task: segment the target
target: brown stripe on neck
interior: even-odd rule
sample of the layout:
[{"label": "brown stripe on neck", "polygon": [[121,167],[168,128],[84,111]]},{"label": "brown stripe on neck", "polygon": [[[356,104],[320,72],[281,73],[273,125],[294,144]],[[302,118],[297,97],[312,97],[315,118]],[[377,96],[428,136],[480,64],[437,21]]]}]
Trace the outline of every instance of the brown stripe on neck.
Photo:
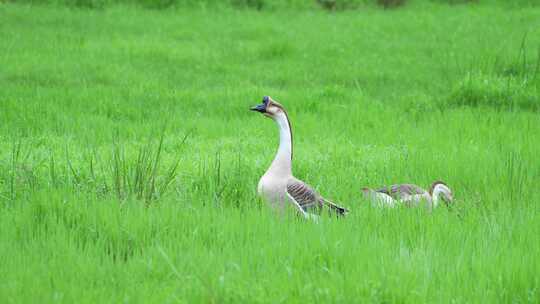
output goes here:
[{"label": "brown stripe on neck", "polygon": [[293,158],[293,137],[292,128],[287,112],[281,107],[282,110],[285,115],[289,129],[291,144],[291,162]]},{"label": "brown stripe on neck", "polygon": [[288,124],[291,142],[291,162],[293,158],[293,139],[292,128],[287,112],[281,104],[274,100],[270,98],[270,104],[282,110],[285,115]]},{"label": "brown stripe on neck", "polygon": [[432,195],[433,193],[434,188],[439,184],[441,184],[447,186],[443,181],[438,180],[434,182],[433,182],[429,190],[429,194]]}]

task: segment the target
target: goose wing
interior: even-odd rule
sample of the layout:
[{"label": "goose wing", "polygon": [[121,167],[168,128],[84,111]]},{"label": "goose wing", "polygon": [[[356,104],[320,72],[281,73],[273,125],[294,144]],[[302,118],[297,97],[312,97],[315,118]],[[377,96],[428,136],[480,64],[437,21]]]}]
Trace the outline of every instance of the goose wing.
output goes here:
[{"label": "goose wing", "polygon": [[412,184],[397,184],[389,186],[380,188],[374,191],[388,195],[396,200],[407,201],[415,199],[415,200],[421,197],[425,197],[429,195],[426,190],[416,185]]},{"label": "goose wing", "polygon": [[312,207],[316,206],[320,207],[321,205],[320,195],[309,185],[297,179],[293,178],[294,179],[289,180],[287,184],[287,193],[304,211]]},{"label": "goose wing", "polygon": [[333,210],[341,215],[347,214],[348,210],[324,198],[319,194],[309,185],[293,177],[287,184],[287,193],[304,211],[311,208],[322,208],[323,205],[326,205]]}]

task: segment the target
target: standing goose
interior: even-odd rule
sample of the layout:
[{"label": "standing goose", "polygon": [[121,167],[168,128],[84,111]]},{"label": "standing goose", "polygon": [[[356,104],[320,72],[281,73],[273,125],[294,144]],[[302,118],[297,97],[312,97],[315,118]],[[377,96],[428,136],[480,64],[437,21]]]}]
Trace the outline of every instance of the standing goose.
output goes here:
[{"label": "standing goose", "polygon": [[428,191],[414,184],[398,184],[374,190],[369,188],[362,188],[362,192],[367,199],[373,202],[376,206],[383,207],[394,207],[400,203],[410,207],[414,206],[418,206],[420,202],[425,201],[429,209],[437,207],[440,199],[442,199],[447,205],[453,201],[453,194],[450,188],[442,181],[434,181]]},{"label": "standing goose", "polygon": [[261,104],[251,108],[251,110],[259,112],[275,121],[278,126],[280,141],[278,150],[275,157],[270,166],[261,178],[258,184],[258,194],[273,206],[282,209],[286,203],[290,203],[304,218],[309,218],[313,216],[306,211],[314,209],[318,211],[325,205],[340,215],[345,215],[348,210],[325,199],[320,195],[310,186],[292,175],[292,161],[293,151],[291,126],[286,112],[282,105],[272,99],[268,96],[264,96]]}]

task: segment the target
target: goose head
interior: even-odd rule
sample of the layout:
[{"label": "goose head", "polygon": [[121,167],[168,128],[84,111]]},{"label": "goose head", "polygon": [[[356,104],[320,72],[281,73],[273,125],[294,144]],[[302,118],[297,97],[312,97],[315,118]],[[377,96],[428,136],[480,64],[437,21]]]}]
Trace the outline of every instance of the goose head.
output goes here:
[{"label": "goose head", "polygon": [[250,110],[255,111],[261,113],[267,117],[274,119],[278,116],[283,113],[284,115],[285,111],[283,107],[283,106],[274,100],[269,96],[264,96],[262,100],[262,103],[257,105],[250,108]]},{"label": "goose head", "polygon": [[371,199],[376,195],[374,190],[370,188],[366,187],[362,187],[364,188],[361,188],[361,192],[364,198],[364,199],[368,200]]},{"label": "goose head", "polygon": [[434,182],[433,182],[430,188],[430,193],[434,198],[436,197],[441,199],[448,205],[453,202],[453,194],[450,188],[444,182],[440,181],[436,181]]},{"label": "goose head", "polygon": [[364,187],[360,189],[362,190],[361,191],[364,195],[368,195],[373,192],[373,190],[369,188],[365,187]]}]

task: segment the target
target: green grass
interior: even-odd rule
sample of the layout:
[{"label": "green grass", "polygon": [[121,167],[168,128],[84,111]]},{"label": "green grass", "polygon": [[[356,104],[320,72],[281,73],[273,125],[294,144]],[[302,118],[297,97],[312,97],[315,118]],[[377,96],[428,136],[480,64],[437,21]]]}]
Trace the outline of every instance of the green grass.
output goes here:
[{"label": "green grass", "polygon": [[[540,139],[538,53],[540,45],[540,10],[480,5],[453,6],[426,4],[410,5],[394,10],[366,9],[331,13],[318,10],[274,11],[186,8],[158,11],[126,6],[112,6],[99,10],[0,3],[0,303],[36,302],[85,303],[309,302],[462,303],[538,303],[540,296],[540,222],[538,182],[540,175]],[[289,109],[295,138],[294,174],[312,184],[325,196],[347,206],[352,212],[345,220],[325,218],[319,223],[304,222],[292,216],[277,217],[256,197],[256,185],[277,150],[277,130],[272,122],[247,109],[269,94]],[[430,214],[420,209],[375,210],[360,198],[360,187],[410,181],[425,186],[438,178],[452,186],[458,202],[450,209],[443,207]]]}]

